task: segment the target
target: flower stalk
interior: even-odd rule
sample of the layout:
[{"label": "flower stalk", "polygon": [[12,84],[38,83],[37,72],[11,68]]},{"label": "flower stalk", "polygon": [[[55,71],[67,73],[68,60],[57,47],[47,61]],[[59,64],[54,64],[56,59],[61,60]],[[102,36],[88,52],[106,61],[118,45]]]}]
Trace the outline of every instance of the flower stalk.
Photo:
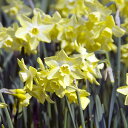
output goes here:
[{"label": "flower stalk", "polygon": [[73,116],[71,108],[68,100],[67,97],[65,97],[67,105],[71,118],[73,124],[73,128],[76,128],[76,126]]},{"label": "flower stalk", "polygon": [[[86,128],[85,125],[84,116],[81,103],[79,91],[77,90],[76,89],[76,93],[79,106],[80,115],[82,126],[82,128]],[[74,83],[77,88],[77,86],[76,81],[74,79]]]}]

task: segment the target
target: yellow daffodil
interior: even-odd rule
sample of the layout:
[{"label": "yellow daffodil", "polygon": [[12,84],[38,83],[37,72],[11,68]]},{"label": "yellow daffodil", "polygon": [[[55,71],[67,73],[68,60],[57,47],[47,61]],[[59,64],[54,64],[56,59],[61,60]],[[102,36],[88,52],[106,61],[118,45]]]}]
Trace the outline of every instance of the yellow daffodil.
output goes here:
[{"label": "yellow daffodil", "polygon": [[4,93],[15,96],[15,97],[19,99],[19,103],[20,105],[25,107],[29,105],[29,100],[30,102],[31,96],[23,89],[4,89],[3,92]]},{"label": "yellow daffodil", "polygon": [[[79,89],[78,90],[80,97],[81,105],[83,110],[86,108],[90,101],[90,100],[86,97],[90,95],[87,91]],[[74,89],[68,88],[66,91],[65,95],[67,96],[70,103],[78,103],[77,95],[76,94],[76,90]]]},{"label": "yellow daffodil", "polygon": [[2,27],[0,33],[1,37],[0,38],[1,46],[0,47],[5,49],[7,51],[14,51],[12,50],[17,51],[21,51],[22,45],[21,41],[22,43],[22,41],[15,37],[15,32],[19,26],[17,26],[19,25],[15,23],[14,22],[13,27],[7,27],[9,28]]},{"label": "yellow daffodil", "polygon": [[[62,23],[61,21],[58,26],[58,29],[59,31],[57,39],[60,41],[61,41],[61,48],[65,50],[68,54],[71,54],[74,50],[75,52],[74,43],[76,40],[77,42],[77,43],[82,45],[84,47],[90,52],[91,52],[102,49],[108,51],[112,51],[110,50],[116,51],[116,47],[112,38],[113,35],[117,37],[120,37],[124,35],[125,31],[116,25],[115,26],[115,22],[113,16],[111,15],[112,11],[106,7],[105,7],[97,1],[91,1],[85,0],[83,4],[85,6],[87,13],[85,13],[84,12],[83,17],[77,13],[81,9],[76,10],[76,12],[72,17],[65,20],[64,18]],[[62,0],[58,0],[58,2],[63,3],[63,7],[65,4],[66,3]],[[79,2],[76,0],[75,0],[70,3],[72,3]],[[74,7],[74,4],[71,4],[71,7]],[[68,12],[67,16],[69,14]],[[69,35],[70,33],[70,37]]]},{"label": "yellow daffodil", "polygon": [[80,65],[78,64],[82,63],[82,59],[79,57],[75,58],[71,58],[67,56],[65,52],[62,50],[55,56],[51,57],[47,57],[45,58],[45,62],[50,69],[50,71],[48,75],[48,79],[62,78],[63,76],[63,82],[69,81],[69,82],[66,83],[70,83],[71,78],[72,79],[81,79],[83,78],[82,73],[79,68]]},{"label": "yellow daffodil", "polygon": [[28,70],[27,66],[24,64],[24,60],[23,59],[21,60],[22,61],[18,60],[19,67],[20,65],[21,71],[20,70],[19,75],[22,81],[25,82],[26,87],[28,87],[31,91],[33,87],[33,80],[37,73],[37,70],[34,68],[30,66]]},{"label": "yellow daffodil", "polygon": [[[35,72],[33,72],[27,69],[27,66],[25,65],[23,60],[19,61],[18,59],[18,63],[21,69],[20,74],[21,80],[26,83],[25,84],[24,90],[31,96],[35,97],[40,103],[44,103],[46,99],[49,103],[54,103],[51,99],[47,92],[51,93],[55,93],[59,98],[63,98],[66,94],[70,99],[71,102],[77,103],[77,99],[75,91],[76,91],[74,83],[73,84],[74,79],[78,80],[80,79],[84,79],[84,77],[83,73],[80,69],[80,64],[82,64],[82,58],[80,57],[68,57],[64,51],[62,49],[56,56],[48,57],[45,58],[45,60],[46,68],[44,65],[41,59],[39,58],[38,57],[37,61],[39,64],[39,68],[38,70],[33,69],[33,71],[35,70]],[[84,90],[78,89],[80,93],[82,108],[85,109],[89,102],[89,99],[86,97],[90,94]],[[31,80],[32,86],[32,88],[26,84],[28,80]],[[74,94],[74,100],[71,100],[73,98],[71,98]],[[73,89],[73,91],[69,91],[71,90],[69,88]],[[34,76],[31,76],[31,72],[33,75]],[[18,95],[19,97],[22,95]],[[63,59],[63,60],[61,59],[62,57]],[[33,83],[34,80],[34,85]]]},{"label": "yellow daffodil", "polygon": [[42,21],[43,24],[48,25],[53,25],[53,27],[49,33],[50,34],[50,38],[53,40],[56,40],[59,33],[59,26],[58,26],[61,21],[62,23],[63,19],[59,13],[57,12],[56,12],[51,16],[46,14],[41,10],[37,8],[34,9],[34,12],[35,16],[38,12],[40,14]]},{"label": "yellow daffodil", "polygon": [[81,54],[77,54],[74,56],[78,56],[82,58],[81,69],[83,71],[84,79],[88,79],[91,83],[96,83],[98,86],[99,84],[96,80],[96,78],[102,78],[102,76],[100,72],[100,69],[103,69],[104,65],[102,64],[104,63],[98,64],[99,61],[96,57],[94,53],[88,53],[86,49],[81,46],[80,46],[76,44],[76,46],[75,46],[78,53],[79,53]]},{"label": "yellow daffodil", "polygon": [[32,89],[33,90],[31,90],[27,88],[26,91],[32,96],[36,98],[39,102],[43,104],[45,101],[46,100],[51,103],[54,103],[51,99],[50,97],[46,92],[44,87],[42,86],[34,85]]},{"label": "yellow daffodil", "polygon": [[32,19],[28,18],[29,17],[22,15],[18,17],[20,18],[18,18],[21,25],[20,29],[19,27],[15,34],[17,38],[24,39],[22,40],[27,41],[27,35],[30,35],[30,38],[33,37],[37,39],[39,41],[50,42],[51,40],[50,36],[49,35],[50,30],[52,29],[53,25],[47,25],[42,23],[42,21],[40,13],[38,13],[34,15]]}]

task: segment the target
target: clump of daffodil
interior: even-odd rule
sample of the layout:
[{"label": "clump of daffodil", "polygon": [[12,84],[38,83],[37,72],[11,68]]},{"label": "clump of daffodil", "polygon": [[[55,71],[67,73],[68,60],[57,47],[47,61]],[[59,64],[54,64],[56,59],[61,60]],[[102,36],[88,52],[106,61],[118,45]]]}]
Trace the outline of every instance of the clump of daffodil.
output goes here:
[{"label": "clump of daffodil", "polygon": [[[50,43],[51,41],[56,42],[60,42],[61,48],[65,50],[67,52],[66,53],[70,54],[75,51],[76,51],[75,46],[75,42],[76,42],[87,49],[87,51],[91,52],[96,51],[102,49],[107,51],[116,50],[116,47],[113,42],[114,42],[112,36],[121,37],[125,32],[125,31],[116,25],[113,17],[110,10],[102,5],[97,1],[91,1],[93,2],[85,1],[83,5],[87,8],[86,9],[87,13],[82,15],[77,14],[77,13],[73,14],[71,17],[62,18],[58,12],[54,12],[53,16],[47,15],[42,11],[39,9],[34,9],[33,14],[34,14],[32,18],[30,18],[25,15],[19,15],[18,18],[17,18],[21,26],[15,25],[15,27],[8,28],[4,28],[1,34],[1,47],[7,50],[21,51],[22,48],[24,48],[24,52],[28,54],[35,53],[37,53],[37,48],[39,44],[40,40],[42,42]],[[81,5],[82,0],[78,2]],[[79,10],[77,9],[76,8],[76,12]],[[76,2],[75,0],[73,1]]]},{"label": "clump of daffodil", "polygon": [[15,34],[18,28],[19,28],[18,24],[14,23],[12,27],[7,27],[9,28],[3,27],[1,24],[0,31],[0,48],[2,48],[6,50],[7,51],[17,51],[21,52],[22,48],[24,48],[24,52],[27,54],[33,54],[37,53],[37,46],[39,45],[39,41],[34,38],[35,37],[30,37],[28,34],[26,37],[26,41],[25,41],[22,39],[16,37]]},{"label": "clump of daffodil", "polygon": [[[18,60],[19,67],[20,65],[21,71],[20,70],[19,74],[21,81],[25,83],[24,90],[30,95],[36,98],[40,103],[44,103],[45,100],[49,101],[50,103],[54,103],[53,102],[50,98],[45,89],[45,87],[47,83],[45,77],[45,73],[47,73],[43,70],[45,70],[45,69],[41,60],[39,58],[38,61],[39,63],[41,67],[40,67],[43,71],[37,70],[31,66],[30,65],[28,69],[27,66],[25,64],[23,58],[20,62],[20,60]],[[40,77],[43,76],[44,76],[44,77]],[[35,82],[36,84],[33,83]]]},{"label": "clump of daffodil", "polygon": [[96,78],[102,78],[102,76],[100,72],[100,69],[103,69],[104,65],[103,63],[99,64],[100,60],[98,60],[93,52],[92,53],[88,53],[86,49],[81,46],[80,47],[77,43],[76,46],[75,44],[76,50],[79,54],[74,55],[77,56],[78,56],[82,58],[82,61],[81,68],[83,72],[85,80],[87,79],[92,83],[96,83],[98,86],[99,84],[96,80]]},{"label": "clump of daffodil", "polygon": [[128,105],[128,72],[126,75],[126,86],[119,87],[117,90],[117,92],[118,92],[126,96],[125,101],[125,105]]},{"label": "clump of daffodil", "polygon": [[4,26],[0,25],[0,39],[1,45],[0,43],[0,48],[4,48],[7,51],[20,51],[23,49],[26,54],[36,54],[37,52],[37,48],[39,44],[40,41],[50,43],[52,39],[53,40],[57,40],[58,31],[57,24],[62,20],[61,17],[58,12],[56,12],[52,15],[54,16],[47,15],[42,11],[41,10],[36,8],[36,9],[33,10],[33,14],[34,14],[32,18],[30,18],[23,14],[17,16],[17,20],[18,20],[21,26],[17,25],[19,24],[14,23],[12,27],[2,27]]},{"label": "clump of daffodil", "polygon": [[[65,50],[69,54],[75,50],[74,46],[75,42],[74,44],[75,40],[78,44],[80,44],[84,47],[90,52],[102,49],[107,51],[116,50],[116,47],[114,43],[113,44],[114,41],[112,37],[113,35],[117,37],[120,37],[124,35],[125,31],[116,25],[113,17],[111,14],[111,10],[105,7],[97,1],[92,1],[90,2],[85,0],[84,3],[84,5],[86,8],[87,13],[84,15],[77,15],[77,13],[70,13],[73,15],[69,18],[64,19],[58,24],[58,28],[59,32],[57,38],[61,43],[61,48]],[[78,10],[76,10],[76,12],[80,10],[82,10],[80,9]],[[75,2],[76,2],[76,0],[72,1]]]},{"label": "clump of daffodil", "polygon": [[[119,37],[123,35],[124,34],[124,30],[116,26],[113,17],[110,15],[106,16],[106,18],[103,18],[102,14],[100,14],[100,12],[96,11],[98,12],[93,12],[88,15],[88,19],[87,20],[79,18],[75,16],[73,16],[69,19],[65,20],[65,23],[61,24],[60,22],[59,27],[59,33],[57,38],[60,42],[61,40],[61,48],[65,49],[66,52],[70,53],[75,50],[74,47],[74,42],[77,41],[77,43],[82,45],[83,46],[89,51],[91,51],[89,52],[99,50],[101,49],[109,51],[112,50],[116,51],[116,47],[113,42],[112,36],[114,35],[117,37]],[[70,37],[69,35],[70,33]]]},{"label": "clump of daffodil", "polygon": [[19,0],[13,0],[15,1],[10,0],[6,0],[8,4],[8,5],[2,7],[2,10],[6,13],[13,18],[17,17],[15,18],[19,17],[17,16],[22,14],[26,15],[30,15],[32,13],[32,9],[24,4],[23,1]]},{"label": "clump of daffodil", "polygon": [[56,34],[57,36],[58,31],[56,28],[56,23],[58,23],[61,18],[59,14],[60,13],[55,13],[52,17],[43,13],[43,11],[41,11],[38,9],[34,9],[34,15],[31,20],[30,18],[29,18],[25,15],[19,15],[18,18],[19,23],[20,21],[21,26],[15,23],[11,26],[13,27],[2,27],[4,26],[0,25],[0,48],[4,48],[7,51],[17,51],[21,52],[22,49],[24,49],[24,53],[29,54],[36,54],[37,52],[37,48],[39,44],[40,41],[45,42],[51,43],[51,39],[53,40],[57,38]]},{"label": "clump of daffodil", "polygon": [[45,99],[46,100],[51,103],[55,102],[50,98],[49,93],[53,94],[54,92],[59,98],[63,98],[65,96],[67,96],[70,102],[73,103],[78,103],[77,101],[76,90],[79,92],[82,105],[82,108],[85,109],[89,102],[89,99],[86,97],[90,95],[89,94],[86,90],[82,89],[79,89],[79,85],[77,88],[76,85],[75,87],[74,80],[79,84],[79,80],[88,80],[92,83],[100,84],[96,81],[96,78],[100,78],[101,76],[100,71],[101,67],[98,63],[99,61],[95,56],[93,53],[87,53],[85,49],[84,48],[77,45],[76,44],[77,53],[69,57],[65,52],[63,49],[54,56],[44,58],[45,62],[46,66],[45,66],[40,58],[36,59],[39,64],[39,67],[40,68],[36,69],[31,66],[27,67],[25,64],[23,58],[22,61],[18,60],[18,63],[21,69],[20,73],[19,71],[20,78],[24,84],[24,89],[27,93],[33,97],[35,97],[40,103],[44,103]]},{"label": "clump of daffodil", "polygon": [[15,34],[19,27],[18,24],[14,23],[12,27],[7,27],[9,28],[3,27],[1,24],[0,29],[0,48],[2,48],[6,50],[7,51],[17,51],[21,52],[21,51],[24,47],[24,53],[29,54],[36,54],[37,52],[37,48],[39,44],[39,41],[34,37],[29,36],[31,35],[26,35],[26,40],[21,39],[15,36]]},{"label": "clump of daffodil", "polygon": [[22,47],[23,47],[22,44],[22,40],[19,39],[15,37],[15,32],[19,26],[17,25],[19,24],[14,23],[12,27],[8,27],[8,28],[1,26],[0,29],[0,48],[3,48],[7,51],[21,51]]},{"label": "clump of daffodil", "polygon": [[80,69],[80,64],[82,63],[82,59],[80,57],[72,58],[68,57],[64,51],[62,49],[56,56],[48,57],[45,58],[45,62],[49,68],[50,70],[48,75],[48,79],[53,79],[58,78],[60,79],[60,83],[63,83],[63,85],[69,86],[71,82],[75,79],[81,79],[83,78],[82,71]]}]

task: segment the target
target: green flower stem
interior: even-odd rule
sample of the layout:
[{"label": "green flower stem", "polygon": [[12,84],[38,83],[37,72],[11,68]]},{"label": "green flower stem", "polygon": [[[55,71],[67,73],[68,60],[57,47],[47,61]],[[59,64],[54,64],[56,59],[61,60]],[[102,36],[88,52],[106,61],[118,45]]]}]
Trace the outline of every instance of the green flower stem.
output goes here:
[{"label": "green flower stem", "polygon": [[[84,116],[81,104],[80,95],[78,89],[76,91],[76,93],[79,106],[80,115],[82,126],[82,128],[85,128],[85,125]],[[76,82],[76,80],[74,80],[74,83],[76,87],[77,88],[78,88]]]},{"label": "green flower stem", "polygon": [[58,111],[56,101],[54,104],[55,115],[57,116],[55,116],[56,120],[55,118],[56,122],[56,128],[60,128],[59,127],[58,123],[59,125],[58,118]]},{"label": "green flower stem", "polygon": [[[120,83],[120,75],[121,65],[120,61],[121,57],[121,49],[120,51],[121,43],[121,38],[118,38],[117,45],[117,66],[116,79],[117,83],[114,83],[118,85],[115,85],[119,87]],[[120,28],[120,18],[119,13],[120,13],[118,8],[116,14],[115,19],[117,24]]]},{"label": "green flower stem", "polygon": [[125,115],[123,111],[123,108],[120,108],[121,116],[122,116],[122,120],[124,128],[128,128],[127,120],[126,119]]},{"label": "green flower stem", "polygon": [[111,5],[115,5],[116,7],[116,3],[112,1],[113,2],[110,2],[105,5],[106,7],[110,7]]},{"label": "green flower stem", "polygon": [[117,51],[117,69],[116,74],[115,83],[112,83],[113,88],[112,93],[110,105],[109,117],[108,124],[108,128],[112,127],[111,126],[112,117],[114,108],[114,106],[116,99],[116,90],[120,85],[120,50],[121,42],[121,38],[118,38]]},{"label": "green flower stem", "polygon": [[118,86],[119,88],[120,84],[120,75],[121,63],[120,65],[121,52],[120,48],[121,46],[121,38],[118,38],[117,49],[117,69],[116,76],[117,74],[116,78],[116,82],[117,80],[116,86]]},{"label": "green flower stem", "polygon": [[71,108],[68,100],[67,97],[65,97],[67,105],[71,118],[73,124],[73,128],[76,128],[76,126],[73,116]]},{"label": "green flower stem", "polygon": [[[46,13],[47,10],[49,5],[47,4],[49,4],[49,0],[42,0],[41,5],[41,9]],[[42,46],[44,57],[47,57],[48,55],[46,48],[46,46],[44,42],[42,43],[41,41],[42,45]],[[52,117],[51,110],[51,105],[52,104],[48,103],[48,110],[49,122],[49,124]],[[40,46],[39,44],[39,48],[40,50]],[[58,126],[58,121],[57,124]],[[57,106],[53,106],[55,107]],[[57,109],[58,108],[56,108],[56,109]]]},{"label": "green flower stem", "polygon": [[48,56],[45,43],[42,44],[42,45],[44,56],[45,57],[47,57]]},{"label": "green flower stem", "polygon": [[[110,105],[109,117],[108,124],[108,128],[112,127],[111,126],[111,123],[113,112],[116,99],[116,90],[120,85],[120,74],[121,66],[120,62],[121,56],[121,49],[120,51],[121,44],[121,40],[120,36],[117,40],[117,57],[116,64],[117,62],[116,72],[115,83],[112,85],[116,85],[113,87],[112,93]],[[116,21],[116,23],[120,28],[120,22],[119,9],[117,9],[117,12],[115,17]]]},{"label": "green flower stem", "polygon": [[67,128],[67,110],[68,112],[67,108],[65,108],[65,112],[64,119],[64,128]]},{"label": "green flower stem", "polygon": [[28,0],[28,2],[31,8],[34,9],[34,4],[32,0]]},{"label": "green flower stem", "polygon": [[[52,118],[51,105],[48,101],[47,107],[48,105],[48,111],[49,123],[50,125],[50,121]],[[48,56],[45,43],[42,43],[42,45],[44,57],[47,57]],[[46,65],[44,61],[45,67]],[[56,108],[57,109],[55,105],[54,108]],[[57,125],[59,124],[57,123],[56,123]]]},{"label": "green flower stem", "polygon": [[42,0],[41,7],[42,10],[46,13],[49,6],[49,4],[50,0]]},{"label": "green flower stem", "polygon": [[76,90],[76,93],[78,101],[80,113],[81,120],[82,126],[82,128],[85,128],[84,118],[83,111],[81,105],[80,97],[79,92],[80,91]]},{"label": "green flower stem", "polygon": [[24,124],[24,128],[27,128],[27,110],[24,106],[23,109],[23,116]]},{"label": "green flower stem", "polygon": [[[10,116],[9,112],[7,108],[4,108],[5,114],[6,115],[8,124],[8,128],[13,128],[13,126]],[[3,103],[5,103],[5,101],[1,92],[0,93],[0,98]]]},{"label": "green flower stem", "polygon": [[[90,124],[90,128],[93,128],[93,124],[92,115],[92,102],[90,102],[88,108],[89,112],[90,121],[89,119]],[[86,82],[87,90],[89,92],[91,92],[91,89],[89,87],[89,81],[88,80],[84,81]],[[92,101],[90,100],[92,99],[90,95],[89,97],[90,101]]]},{"label": "green flower stem", "polygon": [[108,65],[111,67],[110,59],[109,54],[107,51],[106,53],[105,53]]}]

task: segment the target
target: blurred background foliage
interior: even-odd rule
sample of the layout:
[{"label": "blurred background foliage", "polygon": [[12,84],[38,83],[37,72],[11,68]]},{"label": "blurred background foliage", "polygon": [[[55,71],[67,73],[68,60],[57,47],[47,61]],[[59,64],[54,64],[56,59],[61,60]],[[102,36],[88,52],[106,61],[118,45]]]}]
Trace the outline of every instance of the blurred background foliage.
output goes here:
[{"label": "blurred background foliage", "polygon": [[[52,104],[45,102],[45,104],[40,104],[33,98],[29,106],[23,109],[23,111],[18,108],[18,103],[17,99],[9,95],[3,95],[6,103],[9,105],[8,110],[10,114],[11,119],[14,125],[14,128],[73,128],[73,120],[76,125],[76,128],[80,127],[80,116],[78,106],[74,104],[69,105],[66,98],[60,99],[57,96],[53,95],[52,98],[56,103]],[[106,74],[109,75],[109,71],[106,67],[106,70],[102,71],[103,79],[99,80],[101,86],[97,86],[86,81],[87,89],[91,94],[89,97],[91,101],[88,106],[84,111],[84,116],[85,124],[86,128],[128,128],[128,108],[124,104],[124,96],[120,95],[121,94],[116,93],[116,88],[117,88],[115,84],[111,84],[109,76],[106,81],[104,78]],[[36,60],[38,56],[42,59],[47,56],[54,55],[57,45],[53,44],[46,44],[43,47],[41,43],[39,48],[40,54],[27,56],[23,51],[21,54],[18,52],[11,52],[9,53],[0,48],[0,88],[7,88],[9,89],[22,88],[23,84],[20,80],[18,75],[19,69],[17,62],[17,58],[24,58],[26,64],[34,67],[38,67]],[[48,14],[53,14],[52,4],[55,4],[55,0],[24,0],[25,4],[31,7],[33,6],[41,9]],[[8,4],[5,0],[0,0],[0,21],[4,27],[10,26],[12,22],[17,22],[10,18],[2,11],[1,7]],[[113,74],[116,74],[117,69],[116,62],[117,58],[114,52],[109,52],[109,56],[111,64],[113,70]],[[8,128],[7,122],[7,118],[6,118],[4,109],[0,109],[0,128],[3,124],[5,128]],[[121,64],[121,85],[125,85],[125,73],[128,71],[124,64]],[[100,54],[96,53],[97,57],[101,59],[106,58],[106,54]],[[44,51],[44,47],[46,48],[47,54]],[[115,39],[115,43],[116,41],[118,39]],[[70,113],[69,111],[73,111]],[[122,40],[123,43],[123,37]]]}]

